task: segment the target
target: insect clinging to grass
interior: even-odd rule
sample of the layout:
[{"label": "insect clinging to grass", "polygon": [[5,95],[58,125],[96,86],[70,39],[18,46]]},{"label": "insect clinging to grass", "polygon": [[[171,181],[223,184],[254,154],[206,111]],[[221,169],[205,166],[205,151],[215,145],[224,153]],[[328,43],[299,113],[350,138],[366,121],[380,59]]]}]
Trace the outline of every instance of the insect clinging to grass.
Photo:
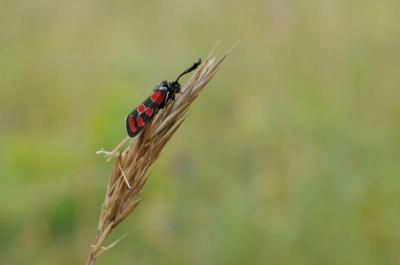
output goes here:
[{"label": "insect clinging to grass", "polygon": [[128,115],[126,119],[126,126],[128,135],[133,138],[153,119],[160,109],[163,109],[169,101],[174,101],[177,93],[181,93],[181,86],[179,83],[179,79],[184,75],[190,72],[195,70],[201,63],[201,59],[200,59],[190,67],[180,74],[175,81],[170,81],[164,80],[154,88],[153,93],[130,113]]}]

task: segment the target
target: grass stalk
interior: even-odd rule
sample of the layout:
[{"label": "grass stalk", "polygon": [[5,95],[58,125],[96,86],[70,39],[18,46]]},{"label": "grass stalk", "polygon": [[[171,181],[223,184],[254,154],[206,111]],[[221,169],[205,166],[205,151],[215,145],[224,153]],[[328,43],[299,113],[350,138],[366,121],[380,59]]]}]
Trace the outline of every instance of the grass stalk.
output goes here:
[{"label": "grass stalk", "polygon": [[214,75],[225,58],[226,54],[217,60],[212,51],[193,75],[185,84],[182,88],[182,93],[177,95],[176,100],[166,105],[143,130],[142,132],[133,139],[127,137],[121,141],[113,151],[107,152],[102,150],[97,153],[101,154],[105,154],[105,158],[109,161],[114,159],[115,163],[109,180],[105,197],[102,207],[98,226],[96,239],[91,247],[86,265],[94,265],[97,257],[102,253],[116,244],[117,242],[112,243],[107,247],[103,246],[105,241],[115,227],[128,217],[135,209],[140,202],[138,196],[146,182],[148,176],[146,173],[149,168],[159,157],[164,147],[185,119],[188,109]]}]

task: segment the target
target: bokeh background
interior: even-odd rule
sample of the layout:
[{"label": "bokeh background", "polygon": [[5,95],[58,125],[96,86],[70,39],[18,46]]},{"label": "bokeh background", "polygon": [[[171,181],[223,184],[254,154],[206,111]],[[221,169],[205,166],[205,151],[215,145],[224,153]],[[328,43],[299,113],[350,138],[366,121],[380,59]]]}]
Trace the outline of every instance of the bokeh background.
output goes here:
[{"label": "bokeh background", "polygon": [[98,264],[163,264],[167,265],[188,264],[325,264],[400,264],[400,42],[399,1],[383,0],[294,1],[290,0],[244,1],[58,1],[0,0],[0,264],[84,264],[96,231],[99,213],[112,165],[94,153],[101,148],[111,149],[125,136],[124,117],[133,107],[147,96],[158,81],[173,78],[199,57],[205,57],[219,39],[221,51],[240,41],[220,70],[193,106],[190,115],[151,170],[150,178],[142,195],[142,204],[109,238],[108,243],[128,234],[117,246],[99,258]]}]

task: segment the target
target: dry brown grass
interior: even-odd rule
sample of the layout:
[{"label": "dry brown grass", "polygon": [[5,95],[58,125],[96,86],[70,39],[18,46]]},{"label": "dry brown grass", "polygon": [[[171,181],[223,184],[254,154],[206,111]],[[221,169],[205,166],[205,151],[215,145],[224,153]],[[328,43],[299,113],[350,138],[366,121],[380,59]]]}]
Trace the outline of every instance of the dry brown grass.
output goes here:
[{"label": "dry brown grass", "polygon": [[132,140],[128,137],[123,140],[112,152],[107,152],[101,151],[98,153],[105,153],[106,159],[110,160],[115,158],[115,163],[110,177],[104,202],[101,211],[97,234],[95,241],[91,248],[89,256],[87,261],[87,265],[93,265],[97,257],[102,253],[115,245],[116,241],[107,247],[103,246],[104,242],[113,229],[132,213],[132,212],[138,205],[140,201],[138,195],[146,182],[147,178],[146,172],[152,164],[156,161],[165,145],[182,123],[190,106],[202,90],[214,75],[226,56],[218,59],[211,53],[204,61],[193,75],[182,88],[182,93],[177,95],[176,101],[170,103],[154,117],[154,118],[137,137]]}]

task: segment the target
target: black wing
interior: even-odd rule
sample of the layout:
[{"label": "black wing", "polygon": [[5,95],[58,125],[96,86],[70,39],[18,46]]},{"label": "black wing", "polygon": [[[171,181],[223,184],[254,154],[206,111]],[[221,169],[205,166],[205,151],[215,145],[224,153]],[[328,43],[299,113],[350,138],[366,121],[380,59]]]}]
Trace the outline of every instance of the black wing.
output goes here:
[{"label": "black wing", "polygon": [[142,103],[138,106],[127,116],[126,121],[126,126],[128,135],[133,138],[143,129],[148,122],[152,120],[154,116],[159,112],[160,106],[163,102],[166,96],[166,91],[159,90],[155,90],[151,96],[149,97]]}]

